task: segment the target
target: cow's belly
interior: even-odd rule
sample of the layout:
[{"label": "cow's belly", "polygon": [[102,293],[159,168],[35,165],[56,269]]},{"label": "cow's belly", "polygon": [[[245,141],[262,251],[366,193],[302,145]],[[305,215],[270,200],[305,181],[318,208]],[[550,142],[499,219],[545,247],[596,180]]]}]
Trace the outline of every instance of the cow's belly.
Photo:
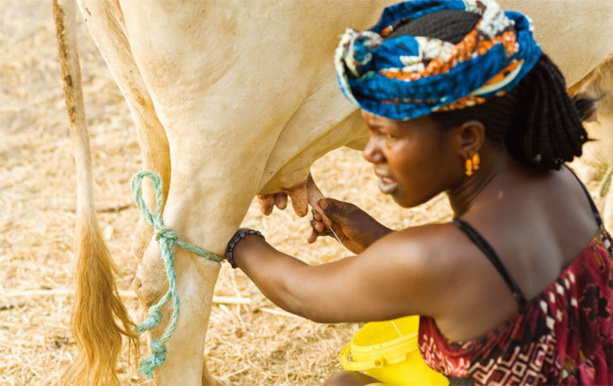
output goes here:
[{"label": "cow's belly", "polygon": [[514,10],[524,13],[533,19],[535,27],[535,38],[541,45],[543,49],[561,69],[566,79],[567,85],[571,86],[580,80],[613,50],[613,35],[610,30],[613,25],[613,2],[606,0],[601,1],[555,0],[498,0],[502,7],[506,10]]}]

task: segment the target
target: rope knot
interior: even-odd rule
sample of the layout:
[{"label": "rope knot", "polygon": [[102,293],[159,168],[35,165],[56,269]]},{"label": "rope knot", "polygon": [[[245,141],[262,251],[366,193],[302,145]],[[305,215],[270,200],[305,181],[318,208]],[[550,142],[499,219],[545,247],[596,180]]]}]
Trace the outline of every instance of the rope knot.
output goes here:
[{"label": "rope knot", "polygon": [[155,238],[157,241],[164,240],[178,240],[178,236],[175,232],[168,228],[162,225],[158,228],[154,228],[154,234]]},{"label": "rope knot", "polygon": [[163,316],[161,312],[157,309],[151,308],[148,313],[149,317],[138,326],[136,328],[137,331],[144,331],[153,329],[153,328],[159,324]]},{"label": "rope knot", "polygon": [[[167,353],[167,349],[166,345],[159,340],[158,339],[154,339],[151,343],[151,347],[152,353],[155,356],[161,356],[165,357],[166,353]],[[163,364],[163,359],[162,362]]]},{"label": "rope knot", "polygon": [[157,339],[152,340],[150,345],[151,349],[151,359],[146,358],[140,361],[139,366],[139,373],[140,373],[148,378],[152,378],[153,370],[164,363],[166,359],[167,349],[166,345]]}]

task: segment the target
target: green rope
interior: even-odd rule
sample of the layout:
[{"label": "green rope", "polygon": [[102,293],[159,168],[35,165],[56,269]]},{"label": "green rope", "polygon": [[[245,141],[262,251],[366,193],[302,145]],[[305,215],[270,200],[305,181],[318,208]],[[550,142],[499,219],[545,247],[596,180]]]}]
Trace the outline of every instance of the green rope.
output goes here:
[{"label": "green rope", "polygon": [[[158,303],[148,309],[148,318],[135,329],[142,333],[156,327],[160,322],[163,316],[160,310],[169,300],[173,300],[173,311],[170,325],[162,337],[151,341],[151,358],[142,359],[139,364],[139,372],[148,378],[152,378],[154,370],[165,362],[167,350],[166,343],[176,328],[178,321],[180,306],[176,282],[176,273],[174,267],[174,252],[175,244],[198,255],[214,261],[220,262],[224,258],[187,243],[179,241],[176,233],[164,226],[162,218],[163,186],[161,177],[154,172],[145,170],[133,175],[131,182],[131,188],[134,193],[136,204],[145,220],[151,225],[154,230],[155,239],[159,242],[163,260],[169,284],[169,288],[167,292]],[[156,199],[155,216],[149,211],[142,197],[142,191],[141,187],[142,181],[147,176],[153,183]]]}]

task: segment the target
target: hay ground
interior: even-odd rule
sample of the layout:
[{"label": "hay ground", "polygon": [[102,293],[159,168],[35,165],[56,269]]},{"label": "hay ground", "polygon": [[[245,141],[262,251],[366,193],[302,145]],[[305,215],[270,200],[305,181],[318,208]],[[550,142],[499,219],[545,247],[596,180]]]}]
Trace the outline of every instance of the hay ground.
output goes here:
[{"label": "hay ground", "polygon": [[[75,221],[76,184],[67,120],[61,88],[50,2],[38,0],[3,0],[0,4],[0,182],[0,385],[53,385],[58,383],[61,372],[75,355],[75,346],[68,327],[72,300],[68,290],[72,287],[73,229]],[[330,325],[316,324],[285,313],[270,303],[240,271],[233,271],[224,263],[214,295],[249,298],[250,305],[218,304],[213,307],[205,357],[211,372],[237,385],[317,385],[338,368],[337,353],[360,326],[354,324]],[[128,292],[137,264],[130,252],[133,230],[138,219],[129,188],[129,178],[140,169],[140,156],[135,132],[125,103],[85,29],[81,25],[80,48],[86,104],[90,129],[99,220],[121,275],[118,279],[120,289]],[[358,152],[339,148],[313,165],[313,175],[326,195],[356,203],[391,227],[397,228],[450,218],[445,198],[439,197],[418,208],[401,212],[390,200],[379,193],[370,168]],[[276,247],[314,264],[342,256],[346,252],[332,240],[319,241],[313,246],[306,244],[309,227],[307,218],[298,218],[290,211],[276,211],[269,217],[263,217],[253,204],[244,223],[262,230]],[[138,377],[136,370],[123,358],[119,366],[122,385],[144,385],[149,383]],[[141,320],[139,306],[135,298],[128,296],[123,299],[137,320]]]}]

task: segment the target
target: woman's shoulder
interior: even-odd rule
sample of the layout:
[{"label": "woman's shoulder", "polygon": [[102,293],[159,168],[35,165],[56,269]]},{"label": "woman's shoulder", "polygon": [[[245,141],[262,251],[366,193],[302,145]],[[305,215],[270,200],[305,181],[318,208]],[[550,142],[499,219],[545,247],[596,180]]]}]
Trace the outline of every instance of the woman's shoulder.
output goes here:
[{"label": "woman's shoulder", "polygon": [[430,266],[438,265],[441,263],[449,263],[459,260],[466,249],[470,249],[470,244],[467,240],[453,223],[449,222],[425,224],[404,229],[390,234],[380,241],[388,247],[394,250],[397,257],[417,264],[421,263]]},{"label": "woman's shoulder", "polygon": [[468,278],[483,271],[484,259],[480,254],[478,248],[452,220],[447,222],[425,224],[397,231],[389,234],[372,245],[378,255],[385,255],[387,260],[399,268],[403,268],[426,281],[432,283],[433,291],[446,290],[447,284],[456,282],[458,278]]},{"label": "woman's shoulder", "polygon": [[401,277],[417,286],[422,294],[428,294],[430,316],[448,312],[451,304],[457,304],[457,299],[466,296],[474,291],[474,286],[466,286],[484,273],[483,264],[480,258],[476,256],[474,246],[452,222],[446,222],[416,226],[395,232],[386,236],[373,245],[378,256],[384,255],[387,261]]}]

